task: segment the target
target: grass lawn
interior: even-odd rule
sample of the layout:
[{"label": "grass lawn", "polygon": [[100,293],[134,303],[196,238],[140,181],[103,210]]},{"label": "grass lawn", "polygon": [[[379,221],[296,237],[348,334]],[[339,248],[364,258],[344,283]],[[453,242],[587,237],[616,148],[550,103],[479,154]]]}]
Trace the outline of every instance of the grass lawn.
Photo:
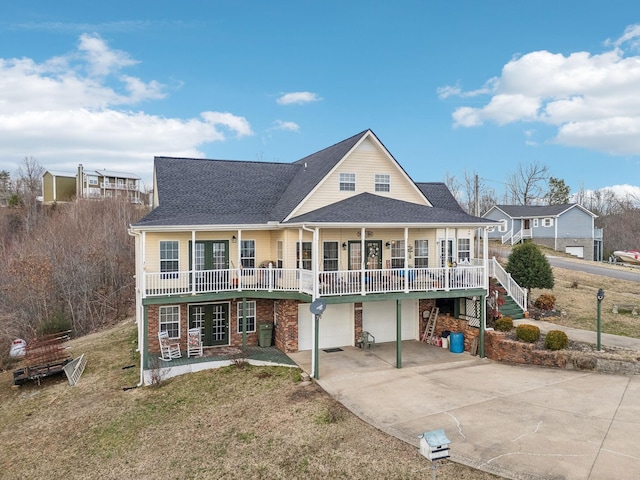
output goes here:
[{"label": "grass lawn", "polygon": [[[87,366],[78,384],[71,388],[65,378],[49,379],[40,386],[30,383],[14,389],[11,370],[0,373],[0,476],[4,479],[117,479],[137,477],[147,479],[307,479],[311,478],[386,479],[431,479],[432,465],[417,449],[366,424],[332,399],[314,383],[301,382],[298,368],[236,366],[190,374],[163,381],[160,386],[122,390],[138,382],[137,362],[132,353],[135,325],[131,320],[106,331],[73,340],[69,343],[74,357],[87,353]],[[444,460],[436,472],[439,479],[494,479],[498,477]]]}]

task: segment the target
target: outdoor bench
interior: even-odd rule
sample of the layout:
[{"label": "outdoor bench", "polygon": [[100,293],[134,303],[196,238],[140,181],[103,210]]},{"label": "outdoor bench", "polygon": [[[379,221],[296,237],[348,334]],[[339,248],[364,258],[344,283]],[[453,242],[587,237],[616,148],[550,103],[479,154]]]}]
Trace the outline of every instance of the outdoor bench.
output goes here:
[{"label": "outdoor bench", "polygon": [[638,315],[638,306],[634,304],[626,304],[614,303],[612,309],[613,314],[614,313],[618,313],[620,309],[621,310],[627,311],[631,311],[632,315]]}]

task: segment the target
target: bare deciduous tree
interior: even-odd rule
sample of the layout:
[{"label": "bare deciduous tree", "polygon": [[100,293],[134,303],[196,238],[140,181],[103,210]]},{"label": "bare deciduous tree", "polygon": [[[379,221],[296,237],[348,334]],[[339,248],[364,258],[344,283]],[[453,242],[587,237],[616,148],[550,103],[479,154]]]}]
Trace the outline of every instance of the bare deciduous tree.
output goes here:
[{"label": "bare deciduous tree", "polygon": [[507,182],[507,188],[510,194],[512,203],[522,205],[531,205],[544,197],[544,189],[542,185],[546,186],[549,176],[548,171],[548,167],[539,163],[538,160],[525,166],[519,164],[515,172],[509,174]]}]

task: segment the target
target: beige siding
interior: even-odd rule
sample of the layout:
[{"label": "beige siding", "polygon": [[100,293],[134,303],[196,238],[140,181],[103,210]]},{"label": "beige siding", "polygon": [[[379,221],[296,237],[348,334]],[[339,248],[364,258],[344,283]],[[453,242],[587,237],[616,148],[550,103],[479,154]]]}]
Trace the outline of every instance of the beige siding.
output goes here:
[{"label": "beige siding", "polygon": [[[296,245],[299,240],[299,229],[260,231],[243,231],[241,235],[242,240],[254,240],[256,244],[256,267],[266,261],[273,261],[275,266],[278,259],[277,250],[277,241],[283,241],[283,268],[297,268],[296,259]],[[146,238],[146,259],[145,272],[159,272],[159,246],[161,240],[178,240],[180,249],[179,266],[180,271],[190,270],[189,259],[189,243],[192,239],[191,232],[178,232],[174,233],[147,233]],[[339,257],[338,262],[338,270],[348,270],[348,249],[343,249],[342,244],[360,240],[360,229],[354,228],[345,229],[320,229],[317,263],[319,270],[323,270],[323,243],[330,241],[338,242]],[[444,229],[413,228],[408,231],[408,245],[413,248],[415,239],[426,239],[429,243],[429,267],[437,267],[439,256],[438,241],[446,238]],[[391,248],[386,248],[386,243],[404,239],[404,229],[366,229],[372,234],[366,239],[382,242],[382,268],[389,268],[391,257]],[[232,243],[232,235],[237,236],[237,232],[197,232],[195,240],[229,240],[229,259],[231,268],[237,268],[239,242]],[[449,229],[448,238],[454,241],[454,249],[458,238],[470,238],[471,256],[474,257],[473,229]],[[313,242],[313,232],[302,230],[302,242]],[[409,254],[409,266],[413,266],[414,251]]]},{"label": "beige siding", "polygon": [[[294,212],[293,217],[302,214],[365,192],[418,204],[427,204],[420,192],[388,154],[368,137],[349,155],[337,166],[336,170],[329,174],[307,200]],[[340,179],[340,173],[354,173],[356,178],[356,190],[349,192],[339,191]],[[375,174],[388,174],[390,178],[390,192],[375,192]]]}]

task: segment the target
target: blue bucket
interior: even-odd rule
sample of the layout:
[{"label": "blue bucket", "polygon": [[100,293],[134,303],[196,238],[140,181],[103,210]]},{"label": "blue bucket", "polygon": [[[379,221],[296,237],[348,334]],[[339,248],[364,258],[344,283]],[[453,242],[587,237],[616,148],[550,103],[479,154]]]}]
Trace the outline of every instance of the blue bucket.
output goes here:
[{"label": "blue bucket", "polygon": [[463,333],[459,332],[452,332],[449,337],[450,353],[464,353],[464,337]]}]

